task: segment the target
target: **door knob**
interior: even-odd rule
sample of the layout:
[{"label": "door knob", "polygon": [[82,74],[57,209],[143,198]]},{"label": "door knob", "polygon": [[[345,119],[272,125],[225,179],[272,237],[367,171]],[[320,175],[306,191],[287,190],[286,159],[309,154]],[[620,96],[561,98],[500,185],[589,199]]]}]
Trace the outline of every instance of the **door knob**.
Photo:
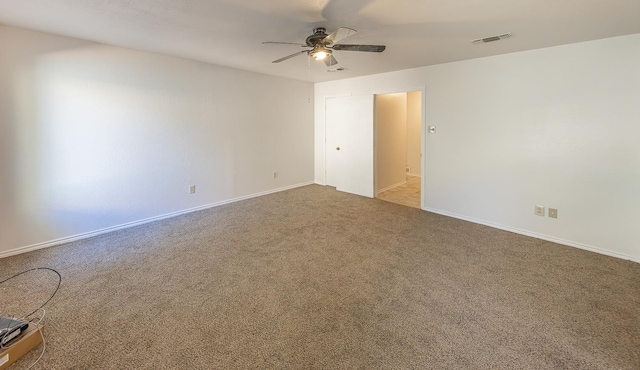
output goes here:
[{"label": "door knob", "polygon": [[338,147],[335,149],[339,151],[340,149],[340,147]]}]

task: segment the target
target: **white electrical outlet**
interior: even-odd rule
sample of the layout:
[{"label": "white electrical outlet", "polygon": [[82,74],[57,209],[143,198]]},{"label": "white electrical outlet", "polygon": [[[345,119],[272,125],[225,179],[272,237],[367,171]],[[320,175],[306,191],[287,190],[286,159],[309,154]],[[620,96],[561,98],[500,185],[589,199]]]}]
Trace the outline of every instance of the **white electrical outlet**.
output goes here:
[{"label": "white electrical outlet", "polygon": [[534,211],[535,215],[540,216],[544,216],[545,214],[545,206],[535,205],[535,209]]},{"label": "white electrical outlet", "polygon": [[196,192],[196,188],[195,185],[191,185],[189,188],[189,192],[190,194],[194,194]]},{"label": "white electrical outlet", "polygon": [[553,208],[549,208],[548,211],[548,217],[553,218],[557,218],[558,216],[558,210]]}]

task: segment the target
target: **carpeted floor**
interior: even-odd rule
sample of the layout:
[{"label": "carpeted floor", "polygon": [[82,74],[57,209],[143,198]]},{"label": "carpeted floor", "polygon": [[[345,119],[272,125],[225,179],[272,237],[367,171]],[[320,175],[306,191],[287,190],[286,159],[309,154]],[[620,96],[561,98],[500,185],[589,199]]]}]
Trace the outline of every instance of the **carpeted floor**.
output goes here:
[{"label": "carpeted floor", "polygon": [[[211,209],[26,254],[0,259],[0,280],[18,271],[39,266],[56,268],[64,278],[58,294],[46,308],[46,352],[35,369],[161,369],[231,369],[235,368],[352,369],[504,368],[509,369],[640,369],[640,265],[383,201],[344,194],[323,186],[313,185]],[[16,287],[1,286],[0,316],[14,298]],[[19,361],[15,368],[26,368],[39,356],[40,346]],[[39,300],[51,286],[41,289],[28,297]],[[54,277],[35,272],[45,283]]]}]

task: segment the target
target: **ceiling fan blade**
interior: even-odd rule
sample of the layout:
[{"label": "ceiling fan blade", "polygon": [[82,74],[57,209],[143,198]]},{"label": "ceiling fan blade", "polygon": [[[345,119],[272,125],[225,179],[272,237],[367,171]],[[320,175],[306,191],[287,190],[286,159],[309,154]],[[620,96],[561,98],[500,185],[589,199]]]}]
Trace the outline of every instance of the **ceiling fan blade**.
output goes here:
[{"label": "ceiling fan blade", "polygon": [[349,28],[345,27],[340,27],[339,29],[328,35],[324,38],[322,42],[326,45],[330,45],[335,43],[348,37],[358,32],[354,29]]},{"label": "ceiling fan blade", "polygon": [[332,49],[337,50],[351,51],[370,52],[382,52],[386,49],[386,45],[364,45],[344,44],[336,44],[331,47]]},{"label": "ceiling fan blade", "polygon": [[330,67],[331,66],[338,64],[338,62],[333,55],[329,54],[324,60],[325,64]]},{"label": "ceiling fan blade", "polygon": [[307,46],[306,44],[298,43],[285,42],[281,42],[265,41],[267,42],[262,42],[262,44],[282,44],[293,45],[297,45],[306,47]]},{"label": "ceiling fan blade", "polygon": [[303,50],[305,51],[297,52],[279,59],[273,61],[272,63],[278,63],[294,57],[305,53],[307,54],[311,51],[307,50]]}]

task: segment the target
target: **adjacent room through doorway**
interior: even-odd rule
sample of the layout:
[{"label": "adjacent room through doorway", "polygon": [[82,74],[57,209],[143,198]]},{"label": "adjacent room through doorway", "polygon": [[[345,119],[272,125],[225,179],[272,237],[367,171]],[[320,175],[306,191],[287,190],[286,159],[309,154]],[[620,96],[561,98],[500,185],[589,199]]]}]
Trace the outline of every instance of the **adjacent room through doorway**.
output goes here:
[{"label": "adjacent room through doorway", "polygon": [[422,96],[420,91],[375,95],[375,195],[379,199],[417,208],[421,208],[421,106]]}]

